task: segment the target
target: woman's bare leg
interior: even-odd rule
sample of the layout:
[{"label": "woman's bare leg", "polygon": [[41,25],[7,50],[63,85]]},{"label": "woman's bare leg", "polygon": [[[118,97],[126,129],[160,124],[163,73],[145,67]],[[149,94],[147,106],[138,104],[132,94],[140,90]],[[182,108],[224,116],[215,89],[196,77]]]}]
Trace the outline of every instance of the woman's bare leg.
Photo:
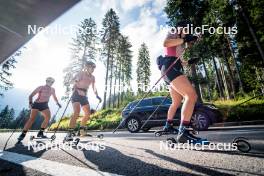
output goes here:
[{"label": "woman's bare leg", "polygon": [[90,114],[90,109],[89,105],[85,105],[81,107],[83,108],[82,109],[84,112],[84,117],[82,118],[81,125],[82,127],[86,126],[87,121],[89,120]]},{"label": "woman's bare leg", "polygon": [[76,125],[77,118],[79,117],[80,111],[80,103],[78,102],[76,102],[72,104],[74,112],[70,120],[69,128],[72,129],[74,129]]},{"label": "woman's bare leg", "polygon": [[173,87],[170,87],[169,89],[172,100],[172,103],[169,108],[167,118],[168,121],[173,121],[173,119],[178,108],[181,103],[181,102],[183,98],[178,92],[173,89]]},{"label": "woman's bare leg", "polygon": [[182,75],[178,77],[171,82],[171,85],[173,88],[175,90],[184,97],[184,102],[181,111],[181,123],[182,123],[186,124],[190,122],[191,117],[193,113],[194,107],[197,100],[197,95],[194,88],[193,87],[188,79],[183,75]]},{"label": "woman's bare leg", "polygon": [[28,131],[31,127],[33,123],[34,122],[37,115],[39,111],[36,109],[31,109],[30,117],[27,121],[23,129],[24,132]]},{"label": "woman's bare leg", "polygon": [[51,115],[50,111],[51,110],[47,109],[41,112],[43,117],[44,117],[44,120],[41,125],[41,129],[46,129],[48,125]]}]

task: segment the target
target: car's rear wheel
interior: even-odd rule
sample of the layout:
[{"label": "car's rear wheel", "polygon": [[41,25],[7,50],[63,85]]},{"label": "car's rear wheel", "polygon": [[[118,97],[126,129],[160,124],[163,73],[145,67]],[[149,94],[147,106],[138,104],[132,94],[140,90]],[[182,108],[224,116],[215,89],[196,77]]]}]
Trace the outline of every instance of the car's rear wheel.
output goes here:
[{"label": "car's rear wheel", "polygon": [[194,113],[191,119],[191,124],[192,128],[199,131],[206,130],[207,130],[209,126],[211,123],[210,119],[208,115],[208,114],[205,113],[201,111],[198,111],[194,112]]},{"label": "car's rear wheel", "polygon": [[137,119],[139,118],[133,117],[132,117],[128,119],[126,124],[128,125],[126,125],[128,130],[129,131],[132,133],[135,133],[139,131],[141,126],[141,124],[139,120]]}]

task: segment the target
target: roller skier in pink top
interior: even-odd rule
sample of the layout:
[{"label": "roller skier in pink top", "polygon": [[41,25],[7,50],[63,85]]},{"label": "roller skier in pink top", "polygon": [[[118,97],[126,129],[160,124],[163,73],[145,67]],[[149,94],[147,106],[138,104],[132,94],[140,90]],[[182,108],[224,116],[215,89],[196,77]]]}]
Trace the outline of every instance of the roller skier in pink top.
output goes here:
[{"label": "roller skier in pink top", "polygon": [[[38,87],[30,94],[29,99],[29,105],[31,109],[30,117],[27,121],[20,136],[19,135],[18,140],[19,142],[23,140],[26,135],[27,132],[31,127],[35,120],[36,115],[37,117],[38,112],[42,112],[41,113],[44,118],[44,120],[42,124],[41,123],[41,128],[37,135],[37,137],[43,138],[47,138],[43,133],[46,128],[47,128],[50,118],[51,115],[50,110],[48,104],[51,95],[59,107],[60,109],[61,107],[61,106],[59,102],[55,93],[55,88],[51,87],[55,81],[53,77],[49,77],[46,79],[46,83],[44,86],[40,86]],[[34,102],[33,101],[33,97],[38,94],[38,96]]]},{"label": "roller skier in pink top", "polygon": [[[188,130],[196,101],[197,101],[197,95],[195,90],[191,83],[188,79],[183,73],[182,67],[188,64],[192,64],[192,60],[184,61],[181,56],[183,55],[186,46],[191,48],[192,44],[199,38],[197,36],[193,35],[187,30],[191,25],[190,21],[182,21],[178,23],[176,32],[172,33],[172,30],[166,37],[163,44],[165,48],[165,54],[164,63],[161,68],[162,75],[165,74],[164,79],[166,83],[170,86],[170,94],[172,99],[172,103],[168,111],[167,117],[167,121],[165,125],[163,130],[167,132],[178,132],[177,138],[177,142],[184,143],[188,142],[198,144],[204,143],[204,144],[208,143],[207,139],[199,138],[190,134]],[[178,130],[173,128],[173,121],[177,108],[181,105],[182,99],[183,101],[181,112],[181,120],[180,125]],[[180,59],[173,66],[169,71],[168,69],[170,66],[176,59]]]},{"label": "roller skier in pink top", "polygon": [[91,113],[90,110],[90,106],[88,101],[88,97],[86,95],[89,87],[92,86],[93,91],[100,103],[102,101],[100,97],[98,95],[97,90],[95,86],[95,78],[92,73],[93,73],[96,66],[93,62],[89,61],[87,61],[83,70],[78,73],[72,80],[74,84],[73,89],[73,94],[71,98],[73,108],[74,112],[70,120],[69,129],[69,131],[65,138],[65,141],[69,141],[73,140],[74,132],[73,132],[76,125],[77,117],[78,119],[81,109],[82,109],[84,113],[84,117],[82,118],[79,131],[81,136],[87,136],[87,133],[86,124],[89,119]]}]

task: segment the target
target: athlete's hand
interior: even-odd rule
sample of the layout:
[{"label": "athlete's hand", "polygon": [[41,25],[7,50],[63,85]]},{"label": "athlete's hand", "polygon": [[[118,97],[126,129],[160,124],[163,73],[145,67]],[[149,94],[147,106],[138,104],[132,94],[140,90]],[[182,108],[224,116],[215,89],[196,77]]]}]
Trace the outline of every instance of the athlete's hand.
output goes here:
[{"label": "athlete's hand", "polygon": [[195,42],[198,38],[198,37],[190,34],[186,34],[188,35],[185,35],[184,39],[183,37],[184,42],[188,43],[191,42]]},{"label": "athlete's hand", "polygon": [[60,109],[62,107],[60,103],[57,103],[57,105]]},{"label": "athlete's hand", "polygon": [[97,95],[96,97],[99,101],[101,104],[102,100],[98,95]]}]

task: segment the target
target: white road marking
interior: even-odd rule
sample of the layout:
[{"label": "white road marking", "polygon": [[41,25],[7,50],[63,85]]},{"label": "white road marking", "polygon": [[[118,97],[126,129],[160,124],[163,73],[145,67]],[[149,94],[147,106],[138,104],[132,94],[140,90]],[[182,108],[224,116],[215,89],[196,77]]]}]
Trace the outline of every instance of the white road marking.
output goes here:
[{"label": "white road marking", "polygon": [[74,166],[67,164],[57,162],[44,159],[30,156],[11,152],[5,151],[0,150],[0,159],[8,161],[17,164],[21,165],[28,168],[52,175],[61,176],[69,176],[78,175],[83,176],[87,175],[92,176],[96,176],[100,175],[107,176],[118,175],[109,173],[82,167]]}]

